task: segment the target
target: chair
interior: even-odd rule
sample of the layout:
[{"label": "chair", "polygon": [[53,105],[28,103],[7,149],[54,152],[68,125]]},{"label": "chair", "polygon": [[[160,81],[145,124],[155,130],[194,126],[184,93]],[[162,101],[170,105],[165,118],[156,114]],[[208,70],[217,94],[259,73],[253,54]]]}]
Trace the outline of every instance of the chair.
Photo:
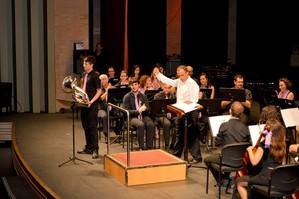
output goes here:
[{"label": "chair", "polygon": [[[218,181],[219,182],[223,181],[221,175],[224,171],[224,173],[228,173],[237,171],[243,168],[243,156],[248,146],[250,146],[250,143],[244,142],[240,143],[230,144],[224,146],[221,151],[221,153],[219,157],[219,164],[215,163],[210,164],[212,167],[219,172]],[[209,167],[207,168],[206,189],[206,193],[208,193],[209,172]],[[218,192],[219,196],[218,198],[220,199],[221,195],[221,183],[217,183],[218,187]],[[226,193],[227,191],[230,183],[230,179],[228,185],[226,188]]]},{"label": "chair", "polygon": [[258,185],[254,185],[250,186],[251,190],[260,194],[268,198],[289,196],[293,194],[297,189],[298,191],[299,181],[299,163],[294,163],[296,164],[291,164],[278,166],[274,168],[271,174],[269,185],[269,186]]}]

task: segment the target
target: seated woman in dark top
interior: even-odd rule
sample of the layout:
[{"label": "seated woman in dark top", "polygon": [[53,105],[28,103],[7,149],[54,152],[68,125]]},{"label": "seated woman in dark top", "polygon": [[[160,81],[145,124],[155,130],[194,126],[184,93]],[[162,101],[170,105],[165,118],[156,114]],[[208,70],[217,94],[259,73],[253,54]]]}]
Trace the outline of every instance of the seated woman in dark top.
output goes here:
[{"label": "seated woman in dark top", "polygon": [[[214,86],[210,84],[209,80],[206,73],[205,74],[204,72],[199,75],[199,85],[200,89],[199,94],[199,99],[214,99],[215,97],[215,90]],[[211,92],[209,96],[207,96],[207,93],[203,92],[202,88],[203,89],[211,89]]]},{"label": "seated woman in dark top", "polygon": [[236,183],[237,185],[237,189],[242,199],[248,198],[247,189],[248,185],[269,185],[269,181],[272,169],[277,166],[282,164],[283,160],[284,160],[286,155],[285,132],[285,128],[276,120],[267,120],[266,124],[268,131],[264,133],[266,133],[266,138],[257,149],[255,153],[253,151],[253,146],[248,147],[247,149],[249,156],[250,161],[253,166],[257,165],[260,161],[262,164],[262,169],[257,175],[253,176],[243,176],[237,179]]}]

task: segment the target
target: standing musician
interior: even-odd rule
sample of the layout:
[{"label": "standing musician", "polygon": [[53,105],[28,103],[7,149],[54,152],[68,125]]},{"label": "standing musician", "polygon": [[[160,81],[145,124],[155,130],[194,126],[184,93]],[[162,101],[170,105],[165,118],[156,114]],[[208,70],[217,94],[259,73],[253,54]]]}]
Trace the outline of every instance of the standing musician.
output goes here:
[{"label": "standing musician", "polygon": [[[241,102],[244,107],[245,107],[244,114],[242,114],[241,121],[243,121],[246,125],[248,122],[249,118],[250,110],[252,103],[252,94],[250,90],[246,89],[245,90],[245,96],[246,100],[245,102]],[[239,89],[244,89],[244,77],[240,74],[238,74],[234,76],[234,87],[232,88]],[[231,104],[231,101],[227,101],[225,100],[221,102],[221,105],[222,109],[226,109],[227,110]]]},{"label": "standing musician", "polygon": [[244,176],[237,178],[236,185],[237,183],[237,189],[242,199],[247,199],[248,197],[247,189],[248,185],[269,185],[271,172],[273,168],[282,164],[284,159],[286,155],[285,132],[285,128],[281,124],[281,123],[276,120],[268,120],[266,124],[268,129],[266,133],[266,137],[269,136],[271,137],[268,139],[266,138],[257,149],[254,153],[253,146],[249,146],[247,149],[249,156],[250,161],[252,165],[257,165],[260,161],[262,164],[262,170],[257,175],[253,176]]},{"label": "standing musician", "polygon": [[84,154],[92,154],[92,158],[94,159],[99,157],[98,151],[99,147],[98,144],[97,121],[98,99],[101,93],[100,88],[100,83],[97,72],[93,71],[93,66],[95,62],[95,58],[93,56],[89,56],[84,58],[83,66],[85,71],[83,79],[83,90],[87,93],[90,100],[87,107],[82,107],[81,112],[81,120],[82,124],[85,134],[86,144],[84,148],[77,153]]},{"label": "standing musician", "polygon": [[[160,73],[158,68],[154,68],[153,73],[157,78],[161,82],[172,86],[177,88],[176,97],[178,102],[189,103],[187,102],[197,103],[198,101],[199,86],[190,76],[188,72],[187,67],[183,65],[177,66],[177,73],[178,79],[173,80],[167,77]],[[192,126],[189,130],[190,130],[189,137],[189,146],[191,149],[191,155],[193,156],[193,160],[189,161],[192,163],[197,163],[202,161],[202,159],[199,142],[199,133],[197,130],[197,122],[199,111],[196,110],[191,112],[186,116],[189,122],[191,122]],[[176,127],[174,149],[173,154],[178,157],[181,157],[183,151],[184,143],[184,119],[179,117],[176,121]],[[201,109],[203,108],[200,104],[199,107]]]},{"label": "standing musician", "polygon": [[[250,133],[248,127],[244,125],[245,124],[240,121],[240,118],[244,110],[243,106],[240,102],[236,101],[234,102],[233,102],[229,111],[231,116],[230,120],[227,122],[221,124],[216,138],[215,139],[215,145],[218,146],[224,146],[228,144],[232,144],[242,142],[251,142]],[[220,150],[219,153],[214,154],[207,157],[203,160],[212,173],[216,181],[218,180],[218,176],[219,176],[218,170],[214,169],[211,164],[220,164]],[[216,182],[219,183],[223,183],[221,182]],[[225,177],[223,173],[223,177]],[[225,178],[220,178],[223,179]]]}]

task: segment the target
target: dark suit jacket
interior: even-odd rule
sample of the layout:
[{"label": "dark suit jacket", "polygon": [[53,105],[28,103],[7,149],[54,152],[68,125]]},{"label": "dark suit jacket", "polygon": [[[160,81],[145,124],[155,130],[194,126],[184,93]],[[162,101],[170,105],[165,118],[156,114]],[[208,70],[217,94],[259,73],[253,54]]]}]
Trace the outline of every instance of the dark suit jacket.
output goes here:
[{"label": "dark suit jacket", "polygon": [[[130,117],[138,117],[139,113],[136,109],[135,102],[135,97],[133,93],[134,92],[130,92],[126,94],[123,99],[123,108],[129,111]],[[142,116],[146,116],[149,115],[150,109],[148,101],[145,95],[139,92],[137,95],[137,98],[141,101],[141,105],[144,103],[147,109],[142,114]]]},{"label": "dark suit jacket", "polygon": [[239,119],[235,119],[233,118],[228,121],[220,125],[219,131],[216,138],[215,139],[215,145],[218,146],[223,146],[229,144],[237,143],[242,142],[247,142],[251,143],[251,139],[250,134],[248,127],[243,124]]}]

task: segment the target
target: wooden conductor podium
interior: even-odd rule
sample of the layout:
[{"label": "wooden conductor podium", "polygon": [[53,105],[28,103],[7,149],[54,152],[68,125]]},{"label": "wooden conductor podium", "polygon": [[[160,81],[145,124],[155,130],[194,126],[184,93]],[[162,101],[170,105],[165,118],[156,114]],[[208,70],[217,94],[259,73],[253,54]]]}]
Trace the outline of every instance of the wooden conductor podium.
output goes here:
[{"label": "wooden conductor podium", "polygon": [[[117,179],[120,182],[128,186],[155,183],[175,181],[184,180],[186,179],[186,171],[187,167],[186,162],[164,151],[159,149],[155,150],[149,150],[137,151],[131,152],[129,147],[130,139],[130,122],[129,111],[113,104],[109,103],[107,104],[127,114],[127,129],[127,152],[110,154],[110,132],[108,129],[108,135],[107,154],[104,155],[104,168],[105,172]],[[108,124],[109,122],[109,110],[108,112]]]},{"label": "wooden conductor podium", "polygon": [[166,182],[185,180],[186,178],[186,162],[162,150],[159,149],[155,150],[135,151],[130,153],[131,158],[130,162],[130,166],[128,166],[126,158],[127,158],[127,153],[106,154],[104,157],[104,168],[105,172],[114,177],[118,181],[128,186],[137,185]]}]

